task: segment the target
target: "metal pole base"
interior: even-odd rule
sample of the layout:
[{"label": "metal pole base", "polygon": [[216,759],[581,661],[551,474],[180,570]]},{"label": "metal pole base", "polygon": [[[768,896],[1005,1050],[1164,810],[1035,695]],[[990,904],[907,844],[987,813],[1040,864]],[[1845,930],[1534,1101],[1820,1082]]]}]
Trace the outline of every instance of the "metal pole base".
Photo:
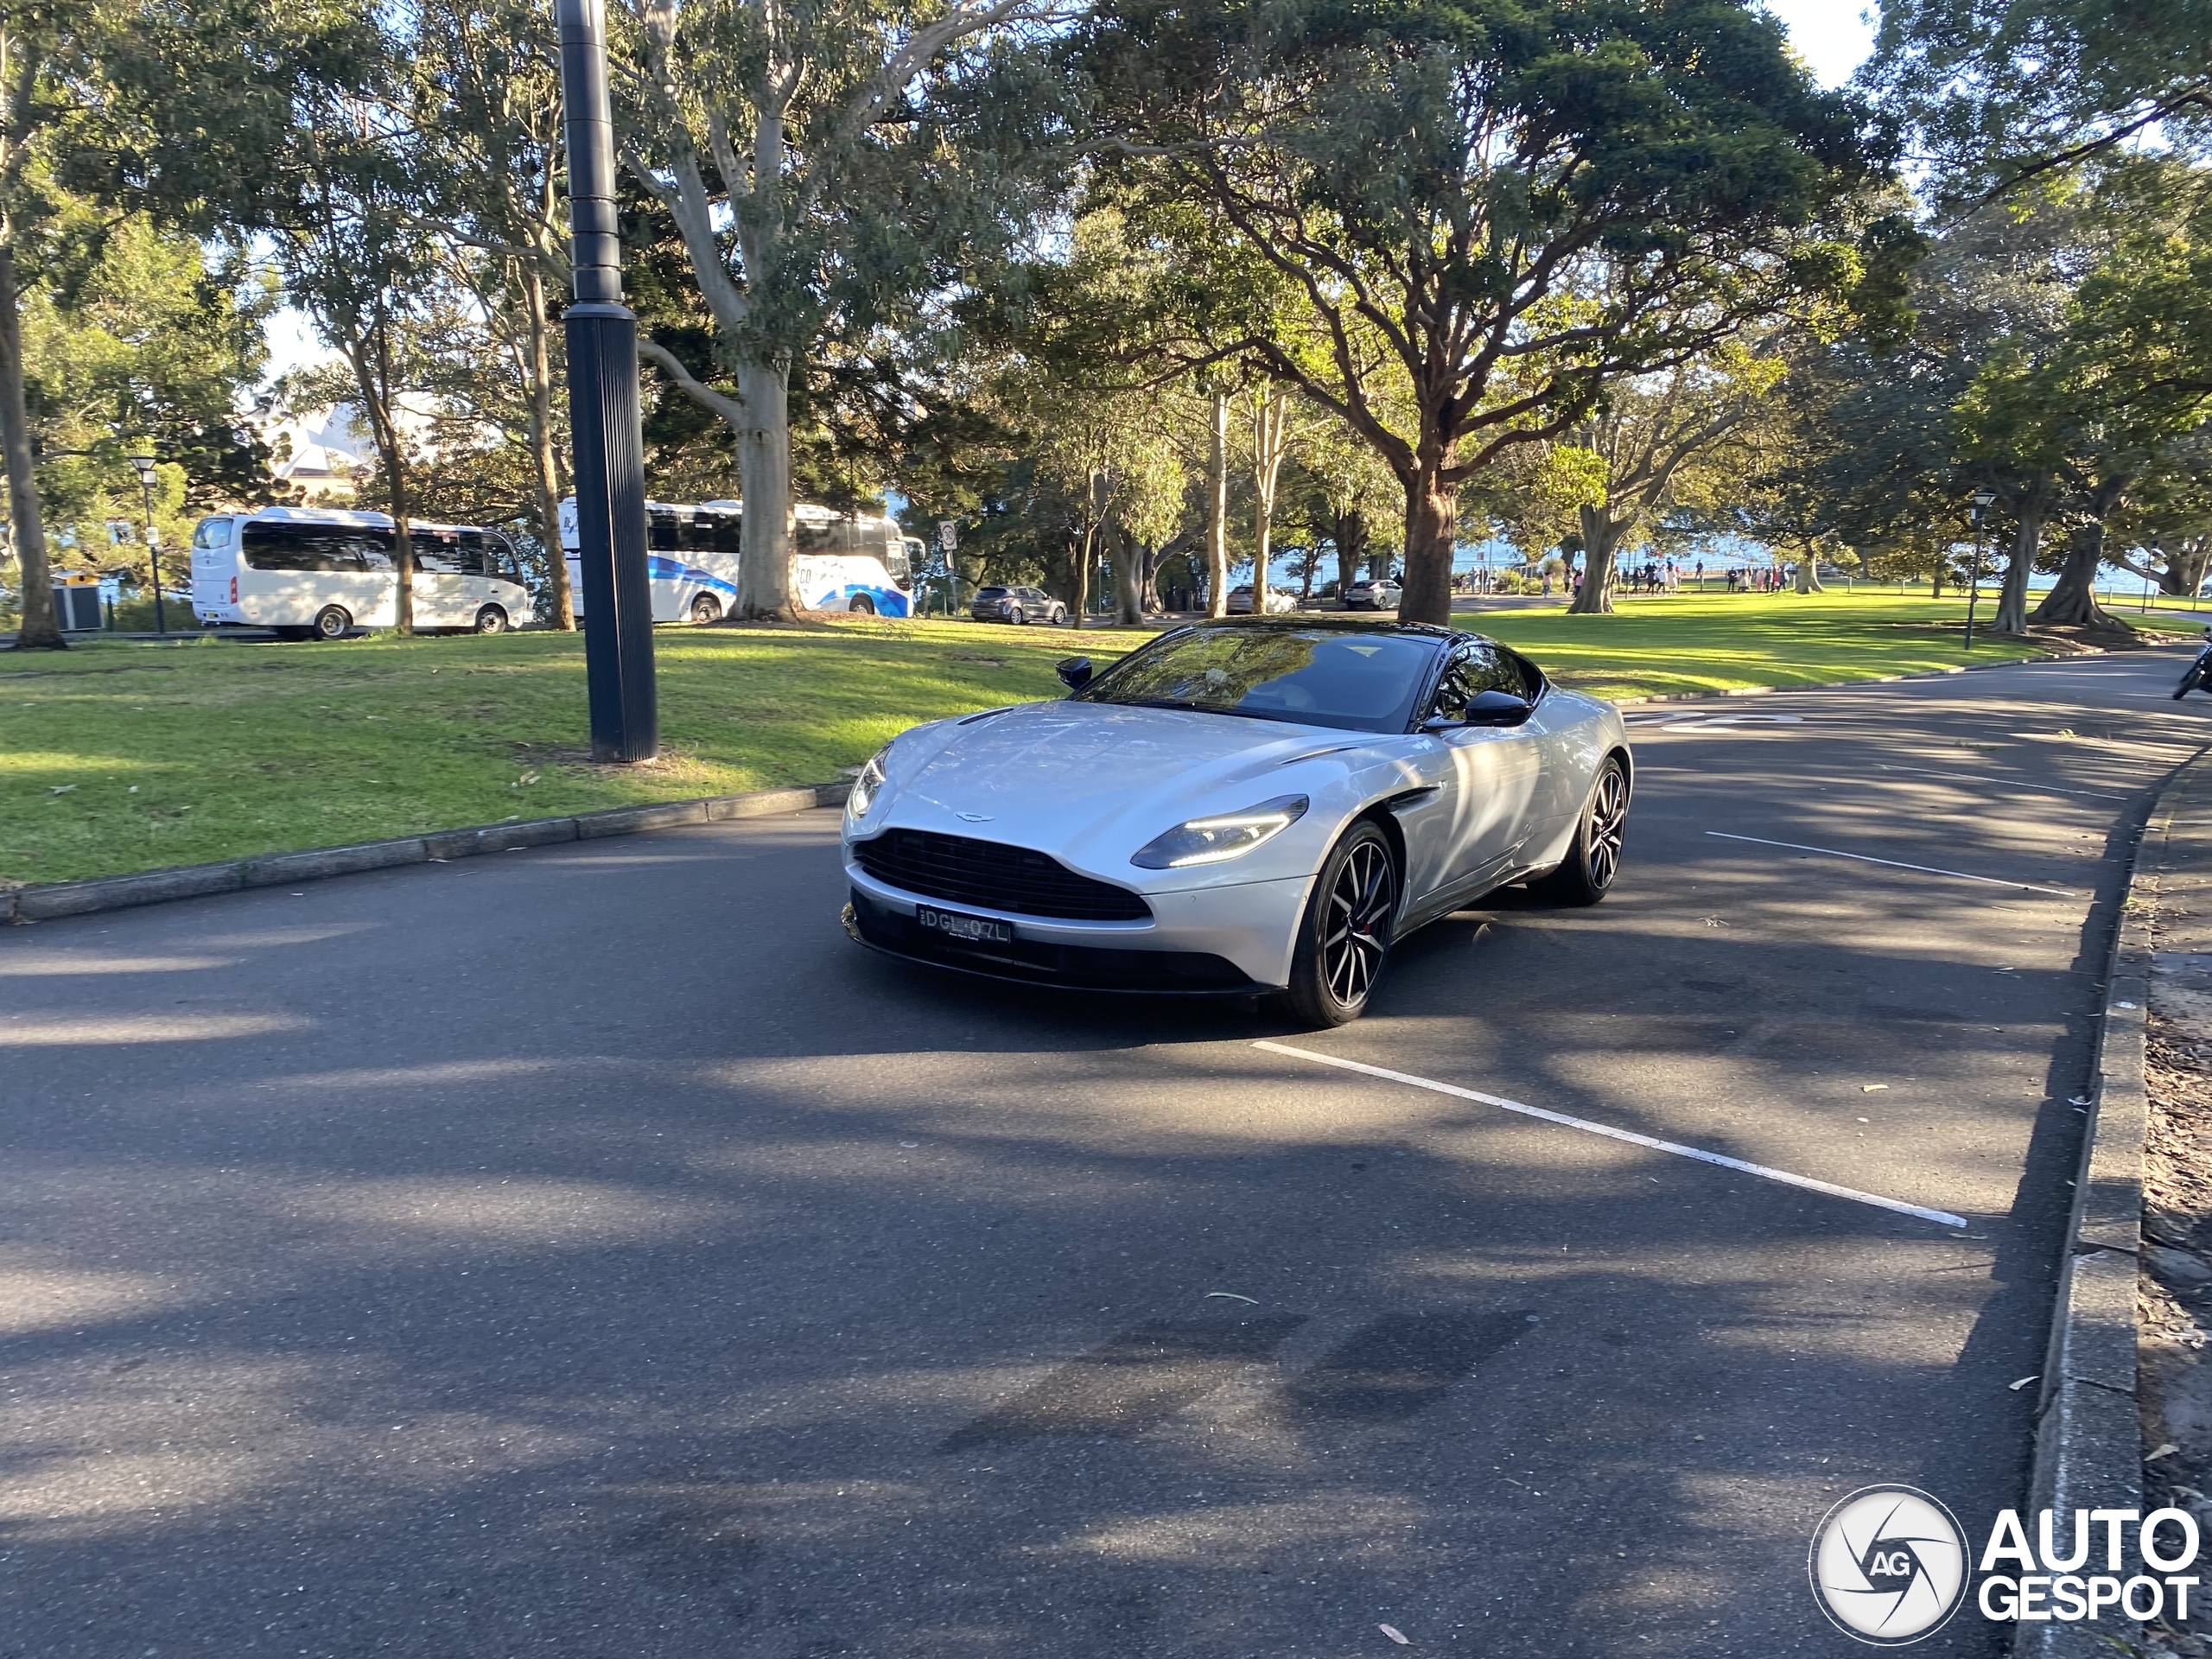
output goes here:
[{"label": "metal pole base", "polygon": [[586,302],[571,306],[564,315],[578,513],[579,560],[585,605],[585,644],[593,757],[601,763],[632,763],[656,758],[658,728],[634,314],[619,304]]}]

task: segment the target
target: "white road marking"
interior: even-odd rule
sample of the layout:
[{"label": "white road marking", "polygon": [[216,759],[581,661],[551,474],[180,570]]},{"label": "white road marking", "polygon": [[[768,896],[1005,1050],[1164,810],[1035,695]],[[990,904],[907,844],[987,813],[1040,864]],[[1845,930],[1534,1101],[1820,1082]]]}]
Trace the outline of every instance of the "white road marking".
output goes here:
[{"label": "white road marking", "polygon": [[1946,779],[1955,782],[1990,784],[2033,793],[2050,793],[2114,801],[2133,800],[2133,796],[2070,789],[2015,780],[1973,776],[1924,768],[1881,765],[1878,770],[1909,772]]},{"label": "white road marking", "polygon": [[1503,1097],[1359,1062],[1265,1039],[1255,1042],[1256,1048],[1478,1103],[1641,1147],[1953,1227],[1965,1228],[1968,1222],[1956,1215],[1876,1195],[1580,1118]]},{"label": "white road marking", "polygon": [[1710,830],[1705,833],[1712,836],[1817,854],[2015,889],[2037,892],[2058,896],[2078,896],[2074,891],[1987,877],[1932,867],[1928,867],[1839,850]]}]

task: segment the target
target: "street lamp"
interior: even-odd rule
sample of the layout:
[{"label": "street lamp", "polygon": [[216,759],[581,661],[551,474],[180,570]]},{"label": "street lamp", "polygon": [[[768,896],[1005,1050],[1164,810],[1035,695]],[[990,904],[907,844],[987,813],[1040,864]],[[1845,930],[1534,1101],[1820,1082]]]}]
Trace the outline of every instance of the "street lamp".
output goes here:
[{"label": "street lamp", "polygon": [[157,634],[166,635],[165,609],[159,563],[159,537],[153,521],[153,491],[157,465],[157,457],[132,455],[126,458],[137,474],[141,484],[144,507],[143,537],[149,554],[156,612]]},{"label": "street lamp", "polygon": [[[585,598],[587,685],[593,758],[603,763],[650,761],[658,753],[657,692],[654,671],[635,314],[622,303],[615,169],[604,30],[604,0],[557,0],[556,13],[563,93],[575,301],[564,312],[578,523],[579,563]],[[782,505],[748,501],[747,511],[757,514]]]},{"label": "street lamp", "polygon": [[1986,488],[1974,492],[1971,498],[1971,520],[1974,531],[1970,573],[1969,603],[1965,628],[1964,649],[1970,653],[1973,644],[1974,620],[1981,571],[1985,521],[1988,510],[1997,499],[1993,491]]}]

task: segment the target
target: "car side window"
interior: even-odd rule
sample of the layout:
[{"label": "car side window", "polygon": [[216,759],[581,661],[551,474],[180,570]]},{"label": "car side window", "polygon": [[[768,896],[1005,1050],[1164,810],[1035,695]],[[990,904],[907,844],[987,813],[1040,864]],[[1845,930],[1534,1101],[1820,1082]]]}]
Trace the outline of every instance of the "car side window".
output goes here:
[{"label": "car side window", "polygon": [[1501,647],[1498,652],[1502,664],[1508,671],[1508,677],[1503,683],[1504,689],[1513,691],[1532,704],[1539,701],[1546,684],[1543,674],[1532,662],[1515,652]]},{"label": "car side window", "polygon": [[1447,658],[1426,718],[1457,721],[1466,720],[1470,702],[1484,687],[1475,655],[1478,648],[1468,645],[1455,648]]},{"label": "car side window", "polygon": [[1454,649],[1446,662],[1427,718],[1463,721],[1468,717],[1469,706],[1476,696],[1487,690],[1500,690],[1523,696],[1522,677],[1507,652],[1485,645],[1469,642]]}]

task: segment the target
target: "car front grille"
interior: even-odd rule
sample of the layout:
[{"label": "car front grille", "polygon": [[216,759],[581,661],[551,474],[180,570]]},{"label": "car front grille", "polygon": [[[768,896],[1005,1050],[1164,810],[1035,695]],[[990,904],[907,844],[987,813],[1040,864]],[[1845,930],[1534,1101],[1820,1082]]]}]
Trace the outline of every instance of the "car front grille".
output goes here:
[{"label": "car front grille", "polygon": [[853,858],[870,876],[907,893],[1013,913],[1084,920],[1133,921],[1150,919],[1151,909],[1139,894],[1078,874],[1041,852],[970,837],[896,828],[852,845]]}]

